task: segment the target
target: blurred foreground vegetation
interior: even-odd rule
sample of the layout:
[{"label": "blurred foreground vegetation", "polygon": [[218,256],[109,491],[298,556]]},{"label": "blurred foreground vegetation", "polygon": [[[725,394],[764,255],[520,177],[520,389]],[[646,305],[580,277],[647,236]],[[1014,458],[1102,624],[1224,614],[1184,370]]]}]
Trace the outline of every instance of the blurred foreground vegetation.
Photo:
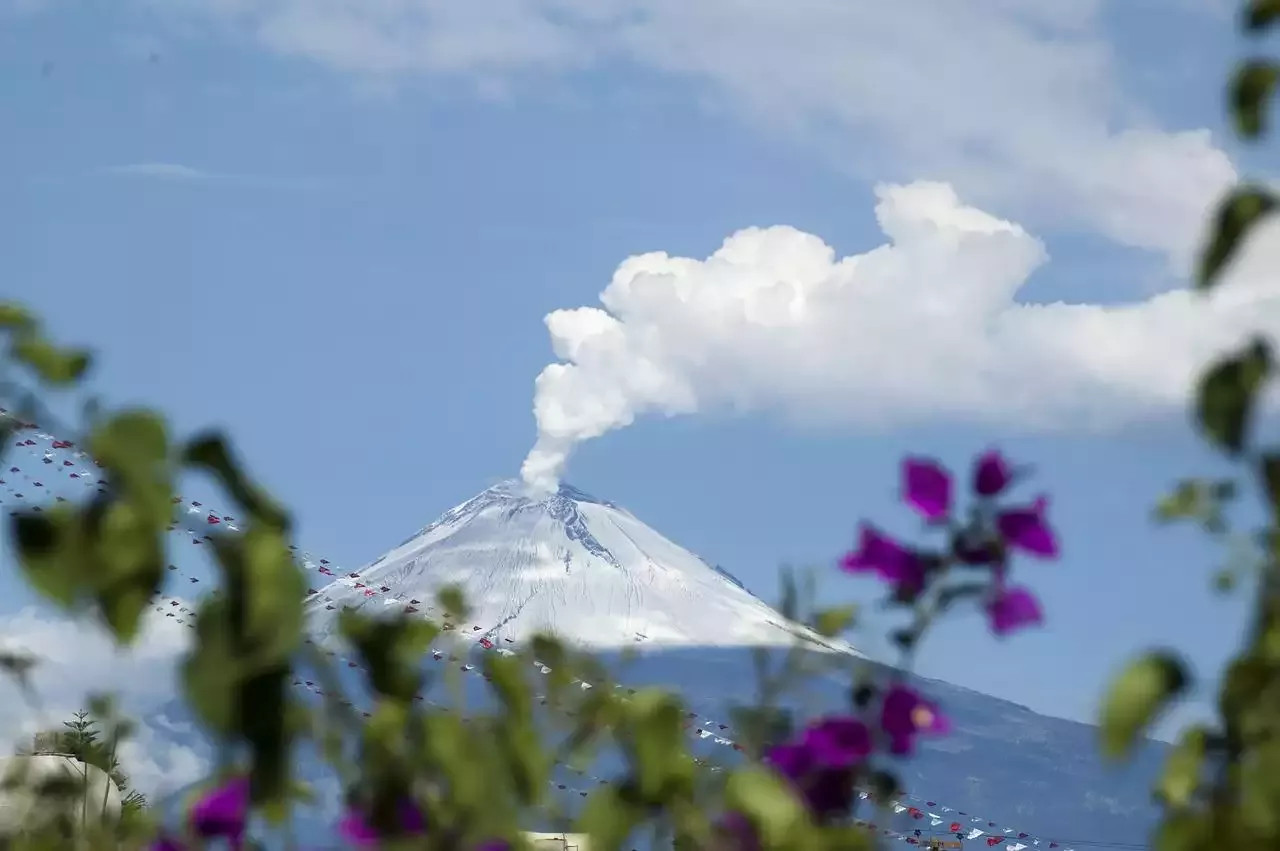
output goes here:
[{"label": "blurred foreground vegetation", "polygon": [[[86,398],[77,422],[61,422],[49,411],[50,394],[80,393],[92,356],[47,338],[38,319],[16,304],[2,304],[0,325],[8,344],[0,388],[9,416],[1,421],[5,448],[32,422],[85,448],[101,467],[104,485],[89,499],[15,513],[8,526],[26,580],[49,601],[74,616],[99,620],[123,646],[136,641],[142,619],[163,586],[176,485],[187,475],[211,476],[240,511],[242,532],[211,535],[219,588],[200,602],[193,645],[182,666],[183,698],[220,751],[219,770],[190,802],[184,823],[162,829],[138,795],[120,825],[96,831],[69,824],[2,840],[12,848],[193,848],[241,842],[252,816],[277,826],[310,795],[297,770],[299,750],[314,747],[346,791],[343,812],[329,813],[336,844],[435,849],[498,849],[522,842],[520,830],[531,814],[555,809],[548,782],[556,762],[582,764],[606,747],[623,755],[623,768],[585,802],[579,821],[596,851],[630,847],[638,835],[685,849],[867,849],[879,841],[856,820],[899,787],[885,759],[909,754],[916,736],[946,735],[945,708],[932,705],[894,673],[876,676],[848,666],[850,702],[844,714],[796,720],[765,705],[739,711],[742,765],[713,773],[691,754],[680,696],[655,689],[619,693],[593,659],[544,636],[514,656],[485,653],[483,665],[497,708],[467,716],[415,700],[424,686],[423,655],[442,638],[442,625],[407,613],[377,621],[346,613],[341,630],[374,697],[367,718],[345,706],[341,683],[322,653],[304,641],[304,579],[291,551],[291,517],[241,467],[221,434],[176,435],[156,410],[116,409]],[[1159,519],[1198,522],[1213,538],[1228,540],[1232,503],[1255,497],[1267,510],[1263,528],[1243,530],[1256,547],[1238,586],[1253,600],[1248,635],[1221,678],[1216,722],[1184,731],[1155,790],[1165,812],[1152,844],[1163,851],[1280,847],[1280,452],[1256,438],[1252,424],[1274,369],[1270,342],[1255,338],[1206,368],[1194,390],[1195,419],[1205,440],[1237,465],[1235,479],[1181,481],[1157,508]],[[999,455],[976,461],[969,513],[955,505],[948,472],[922,458],[904,461],[904,486],[910,509],[952,532],[943,551],[929,550],[868,533],[842,567],[881,575],[895,604],[913,613],[913,626],[893,636],[904,671],[931,623],[958,605],[982,605],[996,633],[1008,634],[1042,616],[1030,590],[1011,583],[1014,554],[1050,557],[1057,551],[1041,505],[1004,506]],[[1166,708],[1193,685],[1176,651],[1142,653],[1119,673],[1100,705],[1100,750],[1120,761]],[[1274,212],[1277,199],[1266,186],[1245,182],[1221,202],[1194,286],[1209,297],[1254,226]],[[1245,62],[1229,84],[1228,103],[1241,138],[1260,139],[1280,67],[1263,57]],[[115,757],[120,727],[105,750],[96,728],[71,726],[62,734],[69,751],[128,784]],[[1280,17],[1280,0],[1255,0],[1244,7],[1243,28],[1250,37],[1266,34]],[[539,700],[528,672],[535,657],[553,670],[545,679],[552,726],[535,721]],[[326,701],[319,709],[301,701],[291,683],[303,669],[325,685]],[[852,610],[814,611],[808,621],[829,636],[853,626]],[[12,655],[0,660],[14,677],[28,674],[31,661]],[[440,608],[465,618],[465,601],[447,593]],[[769,675],[792,686],[808,672],[786,669]],[[792,586],[788,615],[802,615]]]}]

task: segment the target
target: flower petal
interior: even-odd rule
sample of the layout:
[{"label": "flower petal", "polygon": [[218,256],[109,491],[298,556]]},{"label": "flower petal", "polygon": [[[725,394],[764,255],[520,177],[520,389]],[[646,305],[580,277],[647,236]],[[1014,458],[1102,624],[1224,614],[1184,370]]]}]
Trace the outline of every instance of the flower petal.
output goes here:
[{"label": "flower petal", "polygon": [[1019,587],[1001,589],[987,604],[987,611],[989,623],[993,632],[997,635],[1003,636],[1024,628],[1042,623],[1043,615],[1039,601],[1028,589]]},{"label": "flower petal", "polygon": [[241,840],[247,819],[249,804],[249,780],[244,777],[235,777],[205,792],[193,806],[189,815],[191,826],[198,835],[205,838],[225,838],[235,844]]},{"label": "flower petal", "polygon": [[804,777],[812,769],[814,762],[812,754],[809,749],[799,744],[784,744],[775,746],[769,750],[765,758],[765,762],[773,766],[776,771],[785,778],[796,781]]},{"label": "flower petal", "polygon": [[1056,558],[1060,552],[1055,534],[1044,516],[1047,502],[1041,497],[1031,507],[1013,508],[1000,513],[997,518],[997,528],[1009,545],[1028,553],[1043,558]]},{"label": "flower petal", "polygon": [[872,572],[901,589],[916,593],[923,588],[925,576],[925,564],[917,554],[868,524],[863,524],[858,550],[846,554],[841,561],[841,567],[845,572],[856,573]]},{"label": "flower petal", "polygon": [[919,458],[906,458],[902,466],[902,487],[904,500],[927,520],[933,521],[944,518],[950,513],[952,483],[948,471],[934,460]]},{"label": "flower petal", "polygon": [[156,838],[148,847],[148,851],[185,851],[185,846],[178,840],[168,836],[162,835]]},{"label": "flower petal", "polygon": [[849,768],[862,762],[872,752],[872,741],[870,732],[861,720],[849,716],[833,716],[822,719],[810,727],[805,734],[803,743],[819,766],[832,768]]},{"label": "flower petal", "polygon": [[338,832],[345,842],[357,848],[374,848],[381,842],[378,834],[362,815],[356,812],[348,812],[339,823]]},{"label": "flower petal", "polygon": [[915,739],[921,733],[937,735],[949,732],[950,723],[935,704],[922,698],[914,690],[902,685],[894,685],[887,694],[882,705],[881,718],[881,727],[890,740],[890,751],[896,755],[908,755],[912,753]]},{"label": "flower petal", "polygon": [[976,459],[973,474],[973,489],[976,494],[983,497],[991,497],[1000,494],[1009,484],[1012,479],[1012,470],[1007,460],[997,450],[991,450],[981,455]]}]

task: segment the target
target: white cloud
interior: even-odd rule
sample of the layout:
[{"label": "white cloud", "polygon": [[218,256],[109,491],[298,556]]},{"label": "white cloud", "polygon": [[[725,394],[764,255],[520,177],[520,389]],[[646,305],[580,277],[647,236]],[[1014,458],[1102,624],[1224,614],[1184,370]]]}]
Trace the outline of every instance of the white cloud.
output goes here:
[{"label": "white cloud", "polygon": [[1184,406],[1196,370],[1247,332],[1280,329],[1280,287],[1268,273],[1280,258],[1276,226],[1267,230],[1217,294],[1207,300],[1185,290],[1124,304],[1019,303],[1018,292],[1048,256],[1042,244],[1019,226],[963,204],[947,183],[878,186],[876,215],[888,242],[863,254],[839,259],[820,238],[786,227],[740,230],[705,261],[650,253],[625,259],[600,297],[604,307],[554,311],[545,319],[559,363],[546,367],[536,381],[535,409],[539,438],[522,471],[527,482],[542,487],[553,485],[574,445],[628,425],[638,416],[690,414],[712,408],[772,411],[789,418],[879,426],[946,419],[1043,430],[1112,428]]},{"label": "white cloud", "polygon": [[336,185],[329,179],[301,176],[277,176],[254,174],[239,174],[209,171],[175,163],[148,162],[115,166],[105,169],[105,173],[112,176],[179,183],[230,186],[245,188],[295,190],[323,190]]},{"label": "white cloud", "polygon": [[76,620],[33,607],[0,616],[0,649],[24,651],[38,660],[30,678],[37,701],[29,702],[10,678],[0,677],[0,752],[10,753],[39,729],[57,728],[75,712],[86,707],[86,697],[93,694],[114,694],[121,713],[139,724],[133,739],[121,747],[121,762],[137,789],[152,795],[180,788],[203,776],[209,769],[207,750],[187,745],[196,740],[195,730],[180,729],[155,711],[176,696],[175,664],[188,645],[191,632],[171,619],[150,611],[137,643],[128,652],[118,649],[104,629],[86,621]]},{"label": "white cloud", "polygon": [[618,60],[698,84],[710,102],[735,111],[769,132],[784,132],[826,151],[842,166],[875,180],[942,179],[954,184],[967,198],[1034,220],[1083,226],[1129,246],[1166,253],[1177,266],[1187,261],[1183,249],[1199,230],[1206,204],[1235,177],[1234,167],[1205,131],[1166,132],[1125,95],[1103,24],[1103,10],[1121,0],[896,0],[882,3],[821,0],[492,0],[482,3],[426,0],[141,0],[176,18],[199,14],[255,39],[269,49],[357,72],[394,77],[419,74],[461,76],[485,86],[538,80],[538,72],[558,75]]},{"label": "white cloud", "polygon": [[115,175],[167,180],[188,181],[213,180],[222,176],[180,164],[166,163],[137,163],[108,168],[108,172]]}]

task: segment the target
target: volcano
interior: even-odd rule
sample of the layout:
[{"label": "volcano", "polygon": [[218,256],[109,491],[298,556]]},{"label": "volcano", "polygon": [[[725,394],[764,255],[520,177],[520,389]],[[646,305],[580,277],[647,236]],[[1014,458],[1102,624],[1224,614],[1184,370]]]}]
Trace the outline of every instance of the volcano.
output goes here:
[{"label": "volcano", "polygon": [[[678,693],[689,714],[693,752],[715,765],[736,765],[737,709],[755,704],[758,657],[776,662],[799,641],[825,664],[883,667],[842,640],[827,639],[788,619],[752,594],[733,575],[672,542],[621,507],[565,485],[546,497],[530,495],[518,481],[505,481],[460,504],[356,572],[323,570],[336,578],[312,594],[307,605],[311,639],[330,645],[342,610],[419,613],[449,623],[435,601],[442,588],[460,586],[472,610],[465,618],[454,618],[454,637],[476,643],[455,658],[456,646],[423,655],[424,672],[461,668],[477,674],[461,678],[466,706],[484,705],[490,693],[478,669],[480,650],[502,652],[546,631],[588,650],[626,688],[657,686]],[[1040,714],[1024,706],[949,683],[907,675],[910,684],[941,706],[953,725],[950,734],[922,741],[917,755],[894,766],[910,795],[875,817],[879,827],[909,841],[933,836],[973,851],[1070,851],[1075,847],[1143,848],[1159,813],[1148,793],[1169,751],[1162,742],[1143,743],[1128,766],[1109,766],[1094,755],[1098,733],[1091,725]],[[830,673],[807,681],[803,690],[780,700],[778,705],[797,721],[849,709],[848,675]],[[568,830],[593,786],[570,769],[556,769],[555,794],[568,819],[529,822],[530,830]],[[298,818],[298,840],[322,846],[337,815],[337,790],[322,819]],[[349,665],[336,668],[336,675],[359,706],[369,703],[363,677]],[[591,777],[612,777],[621,765],[610,751],[591,767]],[[161,727],[176,730],[188,715],[175,701]],[[301,775],[328,776],[318,765],[306,765]]]},{"label": "volcano", "polygon": [[456,506],[360,571],[361,584],[391,588],[390,595],[367,596],[353,581],[335,583],[308,604],[318,634],[332,633],[341,608],[375,608],[417,600],[425,607],[445,586],[460,586],[471,609],[468,619],[490,640],[517,643],[540,632],[556,634],[563,641],[593,650],[671,648],[785,647],[799,640],[816,651],[861,655],[845,641],[826,638],[790,620],[750,593],[738,579],[662,536],[625,509],[563,483],[555,493],[540,499],[530,496],[521,482],[509,479]]}]

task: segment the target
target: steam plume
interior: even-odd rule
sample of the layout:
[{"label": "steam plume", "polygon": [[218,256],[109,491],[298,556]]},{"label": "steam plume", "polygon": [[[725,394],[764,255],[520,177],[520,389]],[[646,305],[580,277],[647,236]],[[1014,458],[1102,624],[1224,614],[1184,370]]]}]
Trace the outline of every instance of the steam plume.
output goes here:
[{"label": "steam plume", "polygon": [[1280,327],[1280,289],[1250,263],[1236,270],[1238,280],[1207,305],[1180,289],[1128,304],[1023,303],[1015,298],[1034,270],[1048,258],[1043,245],[1019,226],[963,204],[948,184],[921,182],[877,187],[876,216],[888,242],[865,253],[840,259],[820,238],[786,226],[740,230],[704,261],[653,252],[625,259],[600,297],[603,306],[553,311],[545,320],[558,362],[547,366],[536,379],[534,405],[538,437],[522,468],[522,477],[534,491],[555,488],[576,445],[632,424],[639,416],[692,414],[713,407],[773,411],[793,419],[885,425],[946,418],[1033,429],[1112,428],[1182,404],[1197,366],[1248,330]]}]

